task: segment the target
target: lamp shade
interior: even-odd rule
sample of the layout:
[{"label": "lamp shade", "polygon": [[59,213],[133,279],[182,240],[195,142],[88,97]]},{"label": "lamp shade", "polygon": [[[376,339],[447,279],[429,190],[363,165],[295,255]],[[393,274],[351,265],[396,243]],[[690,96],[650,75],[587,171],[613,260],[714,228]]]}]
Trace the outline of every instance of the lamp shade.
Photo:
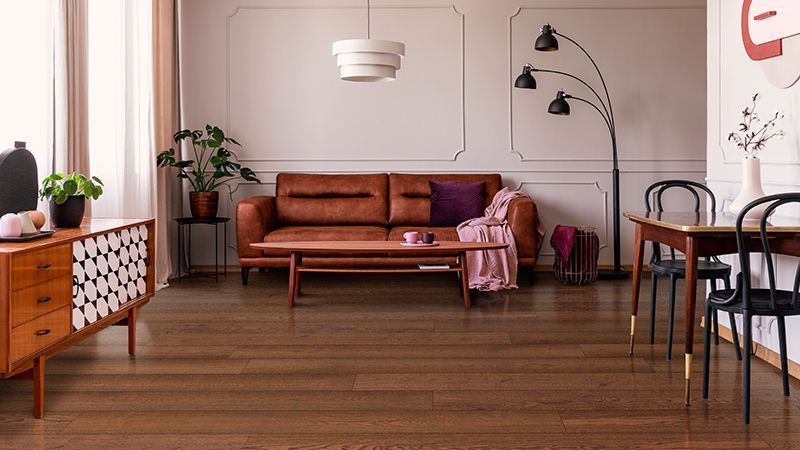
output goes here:
[{"label": "lamp shade", "polygon": [[531,70],[529,66],[525,66],[521,75],[516,78],[514,86],[517,88],[528,89],[536,89],[537,86],[535,78],[531,74]]},{"label": "lamp shade", "polygon": [[558,91],[556,98],[550,104],[547,111],[551,114],[560,115],[570,115],[570,106],[566,99],[566,94],[562,91]]},{"label": "lamp shade", "polygon": [[401,58],[405,53],[405,45],[400,42],[370,39],[349,39],[337,41],[332,44],[332,54],[337,57],[337,66],[339,67],[340,79],[348,81],[373,82],[380,81],[393,81],[396,77],[396,72],[401,66]]},{"label": "lamp shade", "polygon": [[557,51],[559,47],[557,37],[553,34],[555,31],[548,23],[541,28],[541,33],[536,40],[534,45],[534,49],[538,51]]}]

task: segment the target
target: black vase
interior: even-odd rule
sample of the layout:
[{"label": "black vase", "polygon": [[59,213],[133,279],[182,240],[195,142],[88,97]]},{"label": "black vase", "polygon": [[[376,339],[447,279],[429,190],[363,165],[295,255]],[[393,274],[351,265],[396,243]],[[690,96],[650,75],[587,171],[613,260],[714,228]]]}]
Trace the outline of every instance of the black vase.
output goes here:
[{"label": "black vase", "polygon": [[66,228],[79,227],[83,219],[85,210],[86,196],[69,196],[65,202],[61,204],[57,204],[54,199],[50,199],[50,219],[53,227],[60,228]]}]

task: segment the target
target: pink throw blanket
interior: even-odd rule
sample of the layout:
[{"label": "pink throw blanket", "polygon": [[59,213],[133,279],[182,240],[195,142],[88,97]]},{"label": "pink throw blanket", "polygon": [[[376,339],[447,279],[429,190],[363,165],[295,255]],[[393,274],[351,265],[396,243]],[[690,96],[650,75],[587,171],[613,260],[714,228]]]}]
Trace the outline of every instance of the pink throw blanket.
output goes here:
[{"label": "pink throw blanket", "polygon": [[560,259],[562,263],[567,264],[572,253],[576,240],[577,232],[577,228],[573,226],[569,226],[558,224],[554,229],[551,238],[550,243],[553,249],[556,250],[556,256]]},{"label": "pink throw blanket", "polygon": [[[514,198],[531,198],[525,193],[504,188],[495,195],[492,202],[485,210],[485,216],[463,222],[457,228],[459,239],[464,242],[498,242],[510,244],[506,249],[468,252],[467,263],[469,275],[469,288],[484,291],[495,291],[517,288],[517,251],[513,234],[507,220],[507,211],[510,203]],[[541,223],[537,232],[541,233],[542,229]]]}]

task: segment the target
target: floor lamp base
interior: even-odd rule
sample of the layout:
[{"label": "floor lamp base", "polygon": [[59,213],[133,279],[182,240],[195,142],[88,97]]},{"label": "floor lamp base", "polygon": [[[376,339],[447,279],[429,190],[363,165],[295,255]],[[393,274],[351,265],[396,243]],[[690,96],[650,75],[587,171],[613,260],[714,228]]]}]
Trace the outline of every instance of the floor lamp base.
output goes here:
[{"label": "floor lamp base", "polygon": [[598,280],[621,280],[628,279],[630,273],[624,269],[621,268],[617,269],[598,269]]}]

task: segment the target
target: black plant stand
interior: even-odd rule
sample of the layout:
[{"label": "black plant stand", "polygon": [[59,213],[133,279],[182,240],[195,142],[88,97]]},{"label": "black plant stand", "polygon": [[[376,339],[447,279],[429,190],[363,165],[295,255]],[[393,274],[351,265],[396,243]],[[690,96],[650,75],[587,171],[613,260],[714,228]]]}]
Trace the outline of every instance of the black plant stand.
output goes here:
[{"label": "black plant stand", "polygon": [[[180,256],[183,245],[183,239],[182,230],[183,226],[188,226],[188,238],[187,259],[188,269],[190,273],[187,277],[192,276],[191,271],[191,235],[192,225],[199,224],[210,225],[214,225],[214,235],[215,269],[213,273],[205,274],[193,274],[196,276],[213,276],[216,282],[221,274],[227,278],[227,224],[231,218],[225,217],[218,217],[207,219],[199,219],[192,217],[182,217],[174,219],[178,225],[178,281],[182,278],[181,260]],[[219,234],[218,230],[219,224],[223,224],[223,271],[219,272],[219,249],[218,240]]]}]

